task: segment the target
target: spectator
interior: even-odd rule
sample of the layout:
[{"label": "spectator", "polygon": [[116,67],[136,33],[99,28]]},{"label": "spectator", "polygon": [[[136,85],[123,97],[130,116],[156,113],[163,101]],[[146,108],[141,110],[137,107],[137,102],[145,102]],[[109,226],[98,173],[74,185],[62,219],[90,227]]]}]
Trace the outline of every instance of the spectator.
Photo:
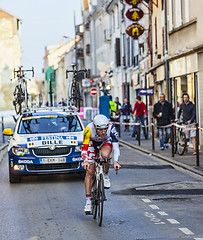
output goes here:
[{"label": "spectator", "polygon": [[116,105],[117,104],[119,110],[121,107],[121,103],[119,101],[119,97],[116,97],[115,100]]},{"label": "spectator", "polygon": [[[120,123],[118,122],[120,122],[121,108],[121,103],[119,102],[119,98],[117,97],[115,98],[115,102],[117,105],[116,118],[116,122]],[[119,138],[120,136],[120,126],[121,125],[117,124],[115,125],[118,133],[119,133]]]},{"label": "spectator", "polygon": [[[196,115],[195,106],[189,99],[189,95],[186,93],[184,93],[183,96],[183,102],[180,106],[180,108],[178,112],[178,118],[179,120],[182,114],[182,120],[185,125],[191,124],[190,125],[191,128],[195,128],[195,119]],[[191,137],[193,146],[193,155],[196,155],[196,130],[188,130],[187,128],[183,130],[186,136],[186,138],[189,142],[189,137]]]},{"label": "spectator", "polygon": [[102,89],[99,91],[102,91],[104,95],[99,97],[99,113],[105,115],[109,120],[110,118],[110,113],[109,100],[110,102],[109,96],[109,92],[106,91]]},{"label": "spectator", "polygon": [[[131,105],[128,100],[128,98],[127,100],[125,97],[124,102],[121,108],[121,113],[123,116],[124,123],[129,123],[132,111],[132,109]],[[128,131],[129,133],[129,125],[125,125],[125,131]]]},{"label": "spectator", "polygon": [[63,97],[62,100],[58,103],[62,106],[67,106],[67,104],[65,100],[64,99]]},{"label": "spectator", "polygon": [[[165,96],[162,92],[160,95],[160,99],[154,106],[153,117],[157,119],[158,133],[159,133],[160,145],[161,150],[165,150],[164,149],[169,147],[168,145],[168,141],[170,137],[171,133],[171,131],[170,127],[164,127],[166,126],[170,124],[172,119],[174,119],[173,111],[172,106],[169,102],[165,100]],[[166,133],[165,140],[163,136],[164,132],[164,128]],[[162,125],[163,127],[161,127]]]},{"label": "spectator", "polygon": [[[134,120],[135,124],[136,123],[140,121],[142,125],[143,132],[146,140],[147,138],[147,134],[146,132],[144,120],[145,120],[147,116],[147,112],[146,105],[141,101],[141,97],[139,96],[136,97],[136,102],[134,106],[134,108],[132,112],[133,115],[135,119]],[[136,137],[135,136],[137,133],[137,126],[135,125],[133,129],[132,137]]]},{"label": "spectator", "polygon": [[112,97],[110,94],[109,98],[110,98],[109,104],[110,110],[110,120],[114,122],[115,121],[117,120],[117,115],[116,114],[118,107],[116,103],[112,101]]}]

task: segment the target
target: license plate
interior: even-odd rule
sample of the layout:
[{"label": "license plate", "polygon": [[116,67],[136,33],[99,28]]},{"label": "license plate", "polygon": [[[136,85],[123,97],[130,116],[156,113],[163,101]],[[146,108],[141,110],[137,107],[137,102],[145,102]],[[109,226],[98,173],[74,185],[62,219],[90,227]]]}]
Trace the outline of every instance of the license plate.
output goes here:
[{"label": "license plate", "polygon": [[66,163],[66,158],[64,157],[60,157],[62,158],[44,158],[40,159],[40,163],[45,164],[60,163]]}]

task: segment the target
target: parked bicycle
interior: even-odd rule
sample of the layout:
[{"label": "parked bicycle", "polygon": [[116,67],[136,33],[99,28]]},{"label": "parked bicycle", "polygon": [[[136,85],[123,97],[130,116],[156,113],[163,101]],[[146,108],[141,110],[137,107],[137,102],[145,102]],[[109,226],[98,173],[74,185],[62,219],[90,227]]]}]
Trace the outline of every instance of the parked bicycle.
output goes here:
[{"label": "parked bicycle", "polygon": [[10,81],[17,79],[18,81],[18,82],[13,93],[14,97],[13,105],[14,105],[16,113],[18,114],[22,112],[22,108],[23,102],[25,102],[25,106],[27,109],[28,105],[28,99],[27,84],[27,80],[31,80],[25,77],[25,72],[32,72],[32,77],[34,77],[34,69],[32,66],[32,70],[23,70],[21,65],[18,70],[14,69],[14,78]]},{"label": "parked bicycle", "polygon": [[[182,127],[181,126],[182,125],[185,123],[181,122],[177,121],[179,122],[175,122],[181,127],[177,127],[175,126],[174,143],[174,153],[176,153],[176,151],[179,155],[183,155],[185,152],[187,148],[187,141],[186,136],[184,132]],[[186,122],[185,125],[187,124]]]},{"label": "parked bicycle", "polygon": [[80,111],[80,102],[82,99],[82,97],[80,89],[80,85],[78,77],[78,73],[85,73],[85,77],[87,78],[87,71],[86,69],[82,70],[77,70],[75,65],[72,65],[72,70],[66,70],[66,80],[68,77],[68,73],[73,73],[73,76],[70,91],[70,96],[68,100],[72,102],[77,108],[78,112]]}]

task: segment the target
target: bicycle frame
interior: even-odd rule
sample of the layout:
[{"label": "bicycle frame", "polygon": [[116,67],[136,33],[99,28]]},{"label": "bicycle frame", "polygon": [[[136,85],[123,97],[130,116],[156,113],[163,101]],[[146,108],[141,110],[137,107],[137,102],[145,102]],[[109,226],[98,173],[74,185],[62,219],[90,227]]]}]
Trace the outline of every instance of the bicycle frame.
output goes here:
[{"label": "bicycle frame", "polygon": [[78,78],[78,73],[81,73],[82,72],[86,74],[86,79],[87,77],[87,71],[86,69],[82,70],[77,70],[75,65],[72,65],[72,70],[66,70],[66,80],[68,77],[68,73],[73,73],[72,83],[71,85],[69,101],[72,101],[74,105],[78,108],[78,113],[80,110],[80,100],[82,100],[82,98],[80,92],[80,88]]},{"label": "bicycle frame", "polygon": [[14,98],[15,96],[13,103],[15,107],[15,109],[17,114],[21,113],[22,106],[21,105],[24,100],[25,102],[25,107],[28,108],[28,99],[27,84],[27,80],[32,80],[30,79],[25,78],[25,72],[32,72],[32,77],[34,77],[34,69],[32,66],[32,70],[23,70],[21,65],[18,70],[15,70],[14,68],[14,78],[10,80],[18,79],[18,84],[16,85],[14,93]]}]

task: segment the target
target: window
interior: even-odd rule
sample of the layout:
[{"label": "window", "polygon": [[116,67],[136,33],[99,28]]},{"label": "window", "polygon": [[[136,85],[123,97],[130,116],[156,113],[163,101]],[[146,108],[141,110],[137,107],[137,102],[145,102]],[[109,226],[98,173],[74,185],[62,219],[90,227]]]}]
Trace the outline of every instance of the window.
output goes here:
[{"label": "window", "polygon": [[82,128],[78,119],[77,116],[38,116],[34,117],[23,117],[20,123],[20,125],[18,131],[19,134],[29,134],[54,133],[73,132],[77,132],[82,131]]}]

